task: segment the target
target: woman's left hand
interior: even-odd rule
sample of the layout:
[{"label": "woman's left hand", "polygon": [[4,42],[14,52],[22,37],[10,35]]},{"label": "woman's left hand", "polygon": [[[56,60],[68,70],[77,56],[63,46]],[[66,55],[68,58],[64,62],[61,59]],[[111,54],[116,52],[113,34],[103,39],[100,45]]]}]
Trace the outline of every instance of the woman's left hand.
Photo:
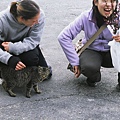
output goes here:
[{"label": "woman's left hand", "polygon": [[113,38],[116,42],[120,42],[120,34],[118,35],[113,36]]},{"label": "woman's left hand", "polygon": [[9,52],[9,42],[3,42],[2,45],[4,47],[4,51],[5,50]]}]

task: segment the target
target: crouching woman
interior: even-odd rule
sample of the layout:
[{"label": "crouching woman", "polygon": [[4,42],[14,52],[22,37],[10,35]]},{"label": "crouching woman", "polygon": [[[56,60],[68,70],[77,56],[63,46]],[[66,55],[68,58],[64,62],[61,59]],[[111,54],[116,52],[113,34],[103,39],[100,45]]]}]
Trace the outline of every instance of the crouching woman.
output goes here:
[{"label": "crouching woman", "polygon": [[[111,17],[117,10],[117,8],[118,0],[93,0],[93,5],[91,9],[87,11],[84,12],[80,15],[71,23],[66,27],[63,30],[59,35],[58,38],[60,44],[70,63],[73,67],[75,76],[77,77],[81,74],[85,75],[87,77],[86,81],[89,86],[95,86],[97,82],[99,82],[101,79],[101,73],[100,71],[101,67],[113,68],[112,61],[110,51],[110,46],[108,45],[109,41],[112,41],[114,37],[114,39],[119,42],[120,40],[120,39],[119,35],[113,37],[108,28],[104,29],[102,32],[95,40],[80,56],[80,58],[77,54],[75,50],[74,45],[72,45],[72,40],[82,31],[84,31],[84,38],[82,39],[82,43],[85,44],[98,30],[102,25],[106,24],[106,20],[107,22]],[[120,73],[119,76],[119,77],[120,80],[120,76]],[[119,85],[120,83],[119,79],[119,81]],[[118,39],[119,37],[119,41]]]},{"label": "crouching woman", "polygon": [[[44,22],[45,16],[43,10],[41,9],[40,8],[36,2],[31,0],[23,0],[16,2],[12,2],[10,7],[1,12],[0,13],[0,62],[1,62],[16,70],[20,70],[28,66],[39,66],[48,67],[48,66],[44,57],[41,51],[39,46],[43,30],[44,26]],[[52,74],[52,71],[49,76],[50,78]]]}]

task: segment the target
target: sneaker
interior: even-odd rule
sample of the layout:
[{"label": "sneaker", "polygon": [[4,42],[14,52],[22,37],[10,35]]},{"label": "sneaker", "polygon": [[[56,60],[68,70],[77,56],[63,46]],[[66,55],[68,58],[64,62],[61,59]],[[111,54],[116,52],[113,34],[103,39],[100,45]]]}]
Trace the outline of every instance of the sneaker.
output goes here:
[{"label": "sneaker", "polygon": [[98,84],[95,82],[91,82],[88,78],[86,81],[88,85],[88,86],[93,87],[94,87]]}]

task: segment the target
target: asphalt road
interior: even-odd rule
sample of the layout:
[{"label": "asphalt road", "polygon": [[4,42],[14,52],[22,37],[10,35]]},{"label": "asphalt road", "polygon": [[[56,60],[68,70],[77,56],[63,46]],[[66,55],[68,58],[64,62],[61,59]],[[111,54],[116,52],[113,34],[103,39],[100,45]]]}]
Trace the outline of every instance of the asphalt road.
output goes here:
[{"label": "asphalt road", "polygon": [[[4,90],[0,84],[0,120],[120,120],[120,92],[116,91],[115,87],[117,83],[117,73],[115,69],[101,68],[102,78],[100,83],[94,88],[88,87],[86,83],[86,79],[82,74],[77,80],[71,72],[66,69],[68,62],[58,42],[57,37],[61,30],[78,16],[81,12],[90,8],[91,6],[91,0],[37,0],[44,11],[46,15],[46,23],[43,35],[41,42],[41,47],[44,55],[47,61],[52,67],[53,71],[53,75],[51,79],[43,82],[39,84],[39,86],[43,92],[39,95],[32,92],[32,98],[25,98],[25,91],[24,87],[20,88],[15,88],[14,92],[18,95],[13,98],[8,96],[8,95]],[[11,0],[0,0],[0,11],[7,7]],[[82,32],[76,39],[77,39],[83,36]]]}]

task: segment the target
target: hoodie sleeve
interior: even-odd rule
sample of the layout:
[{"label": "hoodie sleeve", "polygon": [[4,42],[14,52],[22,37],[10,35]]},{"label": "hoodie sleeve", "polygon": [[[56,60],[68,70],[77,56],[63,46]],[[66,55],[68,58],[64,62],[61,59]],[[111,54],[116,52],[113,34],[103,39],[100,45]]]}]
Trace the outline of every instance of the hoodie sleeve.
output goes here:
[{"label": "hoodie sleeve", "polygon": [[79,34],[83,27],[81,16],[78,17],[71,23],[66,27],[65,27],[61,33],[59,34],[58,39],[59,42],[68,60],[72,66],[80,65],[79,64],[79,58],[75,50],[75,48],[73,44],[72,45],[72,40]]},{"label": "hoodie sleeve", "polygon": [[9,47],[9,52],[14,54],[17,55],[22,54],[20,53],[26,52],[33,49],[38,45],[40,44],[41,37],[42,35],[45,22],[45,15],[43,11],[41,10],[40,16],[39,23],[35,25],[32,27],[31,28],[28,33],[28,37],[26,37],[22,40],[24,41],[15,42],[15,43],[10,42]]},{"label": "hoodie sleeve", "polygon": [[4,40],[3,34],[2,33],[3,29],[3,25],[1,19],[0,22],[0,62],[5,63],[3,64],[7,64],[9,59],[12,55],[6,51],[4,51],[2,45],[1,45]]}]

